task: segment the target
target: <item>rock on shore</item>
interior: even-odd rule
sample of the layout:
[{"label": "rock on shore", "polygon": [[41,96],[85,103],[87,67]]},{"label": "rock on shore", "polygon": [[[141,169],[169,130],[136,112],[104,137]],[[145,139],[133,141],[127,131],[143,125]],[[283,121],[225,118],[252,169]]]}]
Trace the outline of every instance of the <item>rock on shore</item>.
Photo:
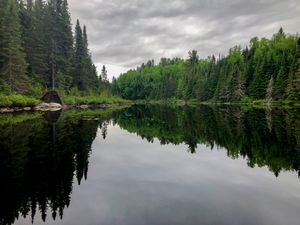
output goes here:
[{"label": "rock on shore", "polygon": [[57,111],[62,109],[64,107],[60,104],[56,103],[42,103],[34,107],[34,110],[41,111]]}]

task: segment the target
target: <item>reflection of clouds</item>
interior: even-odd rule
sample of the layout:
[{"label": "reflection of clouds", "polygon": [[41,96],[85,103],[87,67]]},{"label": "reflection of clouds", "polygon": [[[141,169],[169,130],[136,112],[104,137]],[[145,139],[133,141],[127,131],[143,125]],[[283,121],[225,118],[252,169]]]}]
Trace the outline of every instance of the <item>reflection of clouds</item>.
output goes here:
[{"label": "reflection of clouds", "polygon": [[245,45],[252,36],[269,36],[274,33],[282,26],[287,31],[293,33],[299,32],[300,13],[299,12],[299,0],[288,0],[284,1],[278,0],[254,0],[250,2],[243,0],[183,0],[168,0],[164,1],[158,0],[149,1],[145,0],[131,0],[127,1],[119,0],[106,1],[96,0],[81,1],[77,0],[69,0],[73,21],[79,17],[87,26],[91,49],[95,63],[101,63],[129,67],[134,67],[149,59],[158,60],[162,55],[166,57],[180,56],[185,57],[190,49],[197,49],[201,57],[213,54],[225,54],[228,49],[237,44]]},{"label": "reflection of clouds", "polygon": [[[244,224],[248,225],[261,224],[269,224],[276,225],[287,224],[291,225],[298,224],[299,200],[296,195],[299,191],[299,181],[296,174],[287,172],[282,173],[278,179],[266,168],[248,168],[245,159],[232,159],[227,157],[225,149],[211,149],[203,145],[198,145],[197,154],[190,154],[186,152],[187,146],[183,145],[160,145],[157,139],[153,143],[149,143],[135,134],[131,134],[117,126],[108,125],[108,138],[103,140],[100,132],[95,139],[89,166],[88,179],[79,186],[74,186],[70,207],[65,210],[63,224],[69,225],[78,224],[96,224],[100,225],[115,224],[137,225],[146,224],[185,224],[189,225],[208,224]],[[30,224],[29,219],[26,223],[21,219],[17,224]],[[58,220],[47,224],[61,224],[62,222]]]},{"label": "reflection of clouds", "polygon": [[[260,224],[271,219],[272,224],[283,224],[287,222],[282,212],[289,212],[291,225],[298,219],[297,200],[292,198],[298,189],[297,175],[290,173],[283,174],[278,179],[266,168],[249,168],[246,164],[246,159],[234,160],[227,157],[225,149],[213,150],[200,144],[195,155],[186,153],[187,145],[160,145],[157,139],[153,143],[149,143],[134,134],[130,134],[116,126],[108,126],[108,138],[103,142],[94,145],[89,170],[89,178],[83,185],[77,189],[72,197],[71,212],[70,217],[78,223],[88,221],[92,224],[129,224],[133,225],[148,224],[200,224],[227,224],[254,224]],[[284,197],[282,193],[288,193]],[[86,215],[81,219],[81,215]]]}]

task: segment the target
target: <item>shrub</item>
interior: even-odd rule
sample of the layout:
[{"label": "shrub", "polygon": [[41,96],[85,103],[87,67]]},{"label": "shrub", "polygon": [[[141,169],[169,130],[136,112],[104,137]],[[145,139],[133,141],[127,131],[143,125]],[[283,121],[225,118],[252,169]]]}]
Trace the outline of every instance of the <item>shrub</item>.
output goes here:
[{"label": "shrub", "polygon": [[37,99],[36,98],[22,95],[17,94],[7,95],[0,94],[0,106],[5,107],[5,106],[10,107],[8,106],[20,107],[29,106],[33,106],[41,102]]}]

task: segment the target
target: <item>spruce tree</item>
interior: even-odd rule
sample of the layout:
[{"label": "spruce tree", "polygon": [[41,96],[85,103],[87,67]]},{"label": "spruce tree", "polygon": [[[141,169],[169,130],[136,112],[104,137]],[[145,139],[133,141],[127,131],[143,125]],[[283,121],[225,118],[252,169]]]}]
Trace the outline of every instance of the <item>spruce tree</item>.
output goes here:
[{"label": "spruce tree", "polygon": [[48,32],[49,48],[48,52],[49,56],[49,75],[51,82],[51,86],[55,86],[59,88],[69,88],[71,81],[71,75],[70,77],[72,63],[71,63],[73,52],[73,42],[71,22],[69,13],[68,8],[68,4],[66,0],[50,0],[47,5],[47,27],[49,28]]},{"label": "spruce tree", "polygon": [[38,82],[42,83],[43,87],[50,87],[50,79],[49,72],[50,74],[49,61],[49,53],[50,45],[48,21],[49,18],[47,8],[43,1],[44,0],[36,0],[33,7],[32,18],[32,27],[33,25],[32,34],[32,39],[31,46],[32,56],[29,62],[31,68],[32,74]]},{"label": "spruce tree", "polygon": [[107,82],[108,81],[107,72],[105,65],[104,64],[101,71],[101,75],[100,75],[103,82]]},{"label": "spruce tree", "polygon": [[22,47],[20,22],[19,21],[18,6],[15,0],[7,0],[4,5],[3,12],[3,20],[1,20],[1,30],[4,31],[1,36],[1,45],[0,54],[1,62],[0,75],[1,79],[9,85],[9,93],[17,92],[24,93],[28,90],[29,84],[28,78],[26,74],[26,69],[27,65],[25,59],[25,55]]},{"label": "spruce tree", "polygon": [[59,86],[63,88],[69,88],[71,83],[71,77],[70,75],[72,66],[73,48],[73,39],[71,21],[68,4],[67,0],[61,0],[63,1],[58,1],[59,6],[58,7],[58,13],[60,14],[59,21],[59,33],[60,37],[58,41],[58,45],[60,58],[61,61],[59,62],[58,69],[61,75],[61,76],[58,77]]},{"label": "spruce tree", "polygon": [[88,47],[88,41],[86,27],[84,24],[83,31],[83,38],[84,50],[84,54],[83,58],[84,60],[84,68],[85,78],[87,82],[89,89],[96,89],[98,85],[97,86],[98,81],[97,70],[96,72],[95,66],[92,61],[91,54]]},{"label": "spruce tree", "polygon": [[22,45],[26,54],[26,60],[29,64],[28,70],[29,74],[32,74],[30,62],[32,59],[32,53],[33,49],[34,49],[32,45],[34,41],[33,38],[33,29],[32,18],[33,4],[32,0],[27,0],[27,4],[25,5],[23,1],[20,1],[19,6],[20,7],[19,14],[21,27],[21,31]]},{"label": "spruce tree", "polygon": [[286,54],[283,54],[283,55],[279,71],[278,72],[275,82],[274,93],[274,98],[277,100],[282,100],[286,98],[286,89],[288,78],[288,65],[287,58]]},{"label": "spruce tree", "polygon": [[199,57],[197,53],[198,52],[194,50],[191,52],[189,52],[189,58],[187,62],[186,70],[184,80],[185,92],[184,96],[185,100],[193,98],[195,98],[195,88],[198,71],[198,65]]},{"label": "spruce tree", "polygon": [[74,64],[73,69],[74,67],[73,76],[73,86],[78,88],[80,90],[85,90],[86,88],[85,82],[84,81],[84,77],[82,77],[84,69],[83,67],[84,53],[84,44],[82,30],[80,26],[79,20],[77,20],[75,30],[75,40],[74,59]]},{"label": "spruce tree", "polygon": [[289,80],[288,82],[287,91],[288,99],[291,100],[296,101],[300,101],[300,37],[298,37],[296,51],[295,57],[290,74]]}]

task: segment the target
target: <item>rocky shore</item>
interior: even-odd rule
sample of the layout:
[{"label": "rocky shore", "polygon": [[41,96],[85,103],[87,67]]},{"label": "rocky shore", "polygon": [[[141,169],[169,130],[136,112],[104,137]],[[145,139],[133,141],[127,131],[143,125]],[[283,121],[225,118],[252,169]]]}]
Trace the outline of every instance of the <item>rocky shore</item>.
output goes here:
[{"label": "rocky shore", "polygon": [[81,110],[88,109],[103,109],[117,106],[121,106],[125,104],[124,103],[114,104],[115,105],[107,104],[88,104],[90,105],[84,104],[79,104],[69,105],[65,104],[63,105],[56,103],[40,103],[40,104],[33,106],[20,107],[18,106],[10,107],[6,107],[0,108],[0,113],[10,113],[14,112],[31,111],[58,111],[64,109],[83,109]]}]

